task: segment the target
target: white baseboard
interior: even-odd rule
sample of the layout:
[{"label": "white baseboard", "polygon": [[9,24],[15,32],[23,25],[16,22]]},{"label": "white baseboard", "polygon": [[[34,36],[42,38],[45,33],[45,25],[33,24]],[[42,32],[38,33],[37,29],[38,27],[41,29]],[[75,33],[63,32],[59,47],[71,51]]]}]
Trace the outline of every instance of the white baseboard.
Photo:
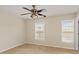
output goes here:
[{"label": "white baseboard", "polygon": [[60,48],[67,49],[76,50],[73,48],[69,48],[57,46],[52,46],[43,44],[39,44],[30,42],[26,42],[26,44],[31,44],[40,45],[44,46],[53,47]]},{"label": "white baseboard", "polygon": [[3,52],[11,49],[22,45],[26,43],[19,43],[21,44],[14,45],[11,47],[1,50],[0,53],[2,53]]}]

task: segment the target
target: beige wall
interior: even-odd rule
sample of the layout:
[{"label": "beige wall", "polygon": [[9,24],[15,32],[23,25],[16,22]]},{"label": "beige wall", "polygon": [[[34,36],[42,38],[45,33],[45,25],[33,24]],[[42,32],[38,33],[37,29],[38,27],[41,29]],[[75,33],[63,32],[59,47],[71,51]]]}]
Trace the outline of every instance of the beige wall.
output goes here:
[{"label": "beige wall", "polygon": [[70,19],[68,20],[72,19],[71,20],[75,18],[75,15],[73,14],[69,14],[71,15],[64,15],[62,16],[63,15],[59,16],[51,17],[53,16],[42,19],[45,21],[46,25],[46,34],[45,32],[46,36],[45,40],[35,40],[34,37],[34,33],[35,35],[34,30],[34,22],[36,21],[31,20],[27,20],[26,23],[26,43],[36,44],[41,45],[49,46],[54,47],[59,47],[63,48],[74,49],[74,42],[72,43],[66,43],[62,42],[61,37],[61,20],[63,20]]},{"label": "beige wall", "polygon": [[1,11],[0,9],[0,52],[3,51],[4,51],[11,48],[15,47],[19,45],[24,44],[25,40],[24,39],[24,20],[22,20],[13,16],[7,12]]},{"label": "beige wall", "polygon": [[[8,13],[9,12],[5,12],[1,10],[0,11],[0,52],[3,51],[4,51],[8,49],[12,48],[25,43],[25,42],[28,43],[42,45],[54,47],[58,47],[65,48],[74,49],[74,43],[63,43],[61,40],[61,20],[67,19],[71,19],[71,20],[75,18],[75,17],[74,13],[73,15],[67,15],[59,16],[51,17],[53,16],[45,18],[43,20],[46,24],[46,30],[44,31],[46,31],[45,35],[46,33],[45,40],[35,40],[34,37],[34,33],[35,35],[34,30],[34,22],[36,21],[31,20],[27,20],[25,21],[18,18],[16,16],[14,17],[15,16]],[[25,39],[26,37],[26,41]]]}]

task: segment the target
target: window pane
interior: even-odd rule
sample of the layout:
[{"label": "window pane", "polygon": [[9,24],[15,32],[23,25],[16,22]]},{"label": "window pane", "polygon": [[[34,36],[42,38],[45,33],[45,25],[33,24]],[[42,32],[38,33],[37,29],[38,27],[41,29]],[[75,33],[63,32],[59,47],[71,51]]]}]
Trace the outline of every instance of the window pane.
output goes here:
[{"label": "window pane", "polygon": [[35,39],[38,40],[44,40],[45,38],[45,23],[43,22],[36,22],[35,25]]},{"label": "window pane", "polygon": [[74,20],[62,20],[62,41],[65,42],[69,42],[69,43],[74,41]]}]

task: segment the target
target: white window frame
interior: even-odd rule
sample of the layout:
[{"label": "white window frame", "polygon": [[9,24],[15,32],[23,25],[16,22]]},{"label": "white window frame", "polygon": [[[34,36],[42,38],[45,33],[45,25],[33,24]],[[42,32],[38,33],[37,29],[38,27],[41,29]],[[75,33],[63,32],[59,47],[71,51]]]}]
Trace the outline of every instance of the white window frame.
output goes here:
[{"label": "white window frame", "polygon": [[[35,22],[35,40],[45,40],[45,22],[42,21]],[[40,32],[38,31],[39,29],[37,30],[40,34],[38,34],[38,37],[36,37],[37,34],[36,34],[36,24],[43,24],[43,27],[44,27],[43,33],[41,33],[42,31],[40,31]],[[41,36],[41,34],[43,35]],[[38,25],[37,25],[38,26]],[[43,36],[43,37],[42,37]]]},{"label": "white window frame", "polygon": [[[61,25],[62,25],[62,31],[61,32],[62,32],[62,42],[65,42],[65,43],[74,43],[74,20],[62,20]],[[64,26],[68,22],[69,23],[69,22],[72,22],[72,23],[70,23],[70,25],[67,24],[68,27]],[[68,30],[66,30],[66,28],[68,29],[68,27],[73,30],[70,30],[68,31]],[[66,23],[65,22],[66,22]],[[64,24],[65,23],[65,24]],[[64,28],[65,28],[65,29]],[[70,34],[70,35],[69,35]]]}]

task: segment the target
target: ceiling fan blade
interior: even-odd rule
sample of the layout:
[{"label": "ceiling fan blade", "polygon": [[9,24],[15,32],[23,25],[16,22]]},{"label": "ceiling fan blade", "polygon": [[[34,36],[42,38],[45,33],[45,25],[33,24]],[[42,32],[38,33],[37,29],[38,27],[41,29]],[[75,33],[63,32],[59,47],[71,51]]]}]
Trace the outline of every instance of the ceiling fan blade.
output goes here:
[{"label": "ceiling fan blade", "polygon": [[45,10],[47,9],[40,9],[42,10],[37,10],[37,12],[47,11]]},{"label": "ceiling fan blade", "polygon": [[44,17],[46,17],[46,15],[41,14],[37,14]]},{"label": "ceiling fan blade", "polygon": [[22,8],[29,11],[31,11],[31,10],[25,7]]},{"label": "ceiling fan blade", "polygon": [[27,15],[32,13],[26,13],[24,14],[20,14],[23,15]]}]

